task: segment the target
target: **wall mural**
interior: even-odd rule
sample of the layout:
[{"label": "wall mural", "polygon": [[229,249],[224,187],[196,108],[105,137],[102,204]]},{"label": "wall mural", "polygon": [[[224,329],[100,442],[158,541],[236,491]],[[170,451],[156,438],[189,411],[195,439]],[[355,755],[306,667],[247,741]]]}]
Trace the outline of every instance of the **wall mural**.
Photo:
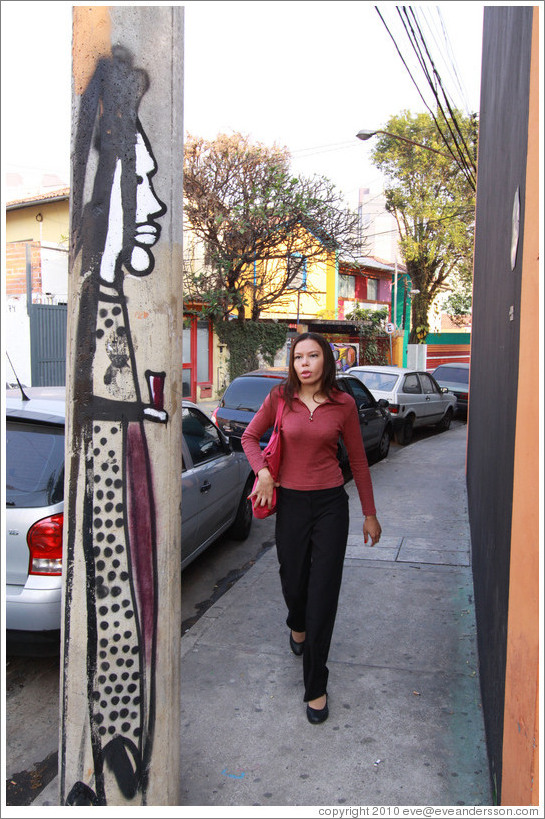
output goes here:
[{"label": "wall mural", "polygon": [[349,368],[358,364],[359,351],[358,344],[330,342],[336,363],[336,370],[339,372],[344,372],[349,369]]},{"label": "wall mural", "polygon": [[60,783],[65,805],[105,805],[120,797],[145,805],[155,718],[155,677],[158,591],[156,565],[156,524],[151,461],[146,438],[145,421],[167,424],[168,416],[164,408],[165,372],[144,372],[146,396],[142,396],[124,286],[125,276],[150,276],[156,263],[151,248],[159,241],[161,229],[157,221],[167,210],[156,194],[151,181],[158,168],[150,144],[137,113],[149,83],[147,73],[133,67],[132,55],[119,45],[112,50],[112,57],[100,59],[80,104],[73,156],[72,239],[73,259],[79,256],[82,276],[77,318],[72,427],[69,509],[76,510],[82,529],[67,519],[66,593],[64,655],[65,671],[70,661],[70,612],[74,597],[74,561],[82,549],[85,575],[87,639],[86,664],[88,714],[82,744],[90,741],[93,769],[89,779],[82,769],[80,781]]}]

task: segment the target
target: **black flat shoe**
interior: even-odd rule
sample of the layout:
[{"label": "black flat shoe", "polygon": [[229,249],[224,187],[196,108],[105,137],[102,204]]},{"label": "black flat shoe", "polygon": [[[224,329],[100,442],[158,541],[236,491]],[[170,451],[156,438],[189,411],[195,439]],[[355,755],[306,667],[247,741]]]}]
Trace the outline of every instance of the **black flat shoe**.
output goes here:
[{"label": "black flat shoe", "polygon": [[289,638],[290,645],[291,651],[297,656],[302,656],[304,649],[304,641],[300,642],[296,642],[293,637],[291,629],[290,631]]},{"label": "black flat shoe", "polygon": [[328,718],[329,714],[329,710],[327,701],[327,697],[325,707],[321,709],[315,709],[307,704],[306,712],[308,721],[312,724],[319,724],[324,722]]}]

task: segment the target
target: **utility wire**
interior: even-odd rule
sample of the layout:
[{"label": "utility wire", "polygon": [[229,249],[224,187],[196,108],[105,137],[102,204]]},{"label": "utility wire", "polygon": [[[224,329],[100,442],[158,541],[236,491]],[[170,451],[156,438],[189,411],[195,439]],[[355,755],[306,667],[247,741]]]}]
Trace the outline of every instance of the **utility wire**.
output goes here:
[{"label": "utility wire", "polygon": [[[435,115],[423,95],[391,31],[377,6],[374,7],[392,41],[400,58],[419,94],[423,102],[433,119],[440,135],[453,158],[460,168],[472,189],[475,190],[476,186],[475,179],[471,169],[474,165],[468,147],[462,137],[465,152],[461,150],[456,135],[451,128],[440,100],[437,88],[440,88],[447,103],[447,107],[456,122],[456,131],[461,134],[457,121],[442,84],[441,78],[432,60],[420,27],[413,12],[414,26],[418,30],[425,51],[432,65],[432,74],[428,69],[425,58],[409,18],[403,6],[404,19],[399,8],[396,8],[406,34],[412,46],[420,66],[436,100],[438,108],[441,112],[449,129],[456,148],[455,154]],[[469,155],[471,168],[468,164],[467,159]]]},{"label": "utility wire", "polygon": [[[472,171],[476,170],[473,162],[471,158],[469,149],[459,126],[455,111],[453,109],[443,86],[441,78],[432,58],[422,32],[421,28],[413,10],[412,13],[413,19],[424,48],[433,70],[433,73],[442,92],[448,110],[450,115],[450,120],[446,117],[442,107],[441,110],[454,141],[461,161],[467,171],[468,181],[475,182]],[[451,121],[453,124],[463,145],[464,151],[461,150],[451,126]],[[433,89],[439,106],[440,104],[438,94],[436,88],[428,74],[428,82]],[[469,157],[469,164],[466,158]]]},{"label": "utility wire", "polygon": [[[430,54],[414,11],[411,10],[412,24],[408,14],[403,7],[403,13],[398,9],[399,16],[405,15],[406,22],[402,19],[405,30],[425,76],[435,98],[437,107],[441,114],[455,146],[457,156],[455,156],[449,141],[443,132],[439,123],[429,108],[436,125],[443,139],[471,186],[475,190],[475,182],[465,156],[460,147],[451,123],[454,122],[456,131],[463,140],[456,118],[443,87],[441,79]],[[438,86],[441,90],[450,116],[449,120],[439,97]],[[426,59],[419,42],[415,29],[419,36],[423,47],[431,66],[431,74],[426,63]],[[467,152],[467,146],[463,143]]]},{"label": "utility wire", "polygon": [[[462,164],[465,175],[473,189],[475,189],[475,179],[473,173],[476,169],[470,155],[469,149],[461,132],[455,112],[453,109],[443,86],[441,78],[432,58],[421,29],[415,14],[412,12],[413,21],[433,71],[433,75],[436,79],[437,83],[432,82],[429,72],[425,67],[425,58],[420,51],[424,72],[428,79],[428,82],[434,93],[439,108],[443,116],[455,145],[460,160]],[[441,90],[444,99],[450,116],[450,120],[446,115],[438,96],[437,84]],[[453,123],[456,131],[462,143],[464,150],[461,149],[455,133],[452,129],[451,123]],[[413,33],[413,49],[418,46],[416,34]],[[466,158],[469,157],[469,164]]]}]

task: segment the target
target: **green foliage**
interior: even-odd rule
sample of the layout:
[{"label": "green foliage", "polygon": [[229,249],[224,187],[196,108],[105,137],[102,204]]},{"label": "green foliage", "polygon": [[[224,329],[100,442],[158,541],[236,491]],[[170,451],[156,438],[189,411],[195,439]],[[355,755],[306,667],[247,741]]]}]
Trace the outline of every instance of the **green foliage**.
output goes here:
[{"label": "green foliage", "polygon": [[388,309],[386,308],[375,310],[364,308],[359,305],[346,315],[346,319],[359,324],[360,335],[367,337],[375,336],[379,332],[384,333],[384,324],[388,316]]},{"label": "green foliage", "polygon": [[464,278],[456,280],[455,284],[456,288],[445,301],[444,308],[455,324],[461,326],[472,312],[472,295],[471,282]]},{"label": "green foliage", "polygon": [[[475,201],[475,194],[460,162],[449,154],[438,133],[436,124],[430,114],[411,115],[408,111],[391,118],[383,130],[391,134],[395,134],[398,138],[385,134],[379,138],[372,156],[373,163],[389,178],[385,191],[387,208],[394,216],[397,222],[400,236],[400,247],[413,288],[420,291],[412,300],[412,329],[410,343],[421,343],[428,324],[427,315],[432,302],[453,275],[469,277],[472,265]],[[459,130],[468,146],[473,146],[475,132],[473,119],[453,111],[454,120],[446,122],[437,115],[445,133],[451,127]]]},{"label": "green foliage", "polygon": [[214,327],[220,342],[226,344],[229,351],[229,376],[231,381],[240,374],[259,368],[259,354],[268,366],[273,366],[276,354],[286,342],[287,334],[286,326],[280,323],[260,321],[242,321],[234,320],[230,321],[216,320]]},{"label": "green foliage", "polygon": [[425,344],[427,336],[430,330],[429,325],[427,323],[415,326],[414,325],[411,338],[416,339],[412,343]]},{"label": "green foliage", "polygon": [[193,277],[194,286],[198,288],[199,295],[198,300],[198,304],[194,305],[195,300],[194,297],[187,300],[184,297],[184,315],[193,315],[202,318],[207,318],[215,322],[225,317],[228,312],[243,307],[246,303],[242,295],[238,293],[231,293],[226,289],[216,289],[208,287],[205,278],[197,275]]},{"label": "green foliage", "polygon": [[373,364],[380,365],[388,363],[388,358],[384,350],[384,345],[380,345],[380,340],[386,341],[387,337],[385,331],[384,324],[388,317],[388,309],[372,310],[358,306],[346,315],[346,319],[357,324],[360,338],[360,349],[362,360],[367,364]]}]

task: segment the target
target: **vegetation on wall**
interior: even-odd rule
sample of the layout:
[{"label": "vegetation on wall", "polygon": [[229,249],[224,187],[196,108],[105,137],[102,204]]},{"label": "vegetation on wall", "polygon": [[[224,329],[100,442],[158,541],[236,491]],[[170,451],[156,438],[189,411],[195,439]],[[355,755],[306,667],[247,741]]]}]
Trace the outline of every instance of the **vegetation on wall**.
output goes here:
[{"label": "vegetation on wall", "polygon": [[360,339],[360,364],[380,365],[389,363],[386,351],[389,340],[385,330],[385,323],[388,318],[388,309],[372,310],[358,306],[346,315],[346,319],[353,322],[357,325]]},{"label": "vegetation on wall", "polygon": [[214,325],[219,341],[227,346],[229,353],[229,380],[232,381],[237,376],[249,371],[256,369],[260,366],[260,357],[269,366],[273,366],[276,355],[286,342],[287,334],[287,328],[285,324],[272,322],[247,320],[242,322],[236,320],[228,321],[217,320]]}]

